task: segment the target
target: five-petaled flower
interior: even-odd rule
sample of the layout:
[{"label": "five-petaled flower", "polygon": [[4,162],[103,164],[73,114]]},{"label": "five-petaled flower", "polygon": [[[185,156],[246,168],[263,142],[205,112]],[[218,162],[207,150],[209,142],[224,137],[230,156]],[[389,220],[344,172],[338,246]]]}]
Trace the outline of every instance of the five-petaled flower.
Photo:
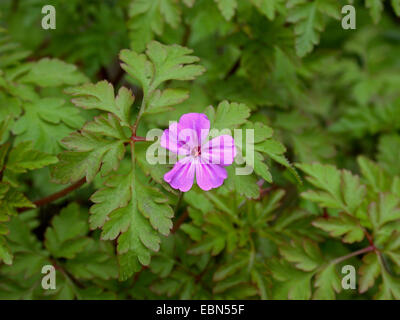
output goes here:
[{"label": "five-petaled flower", "polygon": [[163,133],[161,140],[161,146],[167,149],[181,157],[175,164],[172,170],[168,172],[164,175],[164,180],[174,188],[184,192],[189,191],[193,184],[195,176],[198,186],[204,190],[209,190],[221,186],[227,177],[227,173],[225,166],[231,165],[236,155],[236,150],[233,138],[229,135],[222,135],[207,141],[210,128],[210,122],[207,116],[201,113],[190,113],[182,115],[178,122],[173,122]]}]

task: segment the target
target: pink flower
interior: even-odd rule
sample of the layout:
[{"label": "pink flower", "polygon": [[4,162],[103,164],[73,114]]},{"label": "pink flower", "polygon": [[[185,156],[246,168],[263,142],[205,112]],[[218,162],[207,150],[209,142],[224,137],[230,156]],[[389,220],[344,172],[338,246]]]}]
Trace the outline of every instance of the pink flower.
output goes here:
[{"label": "pink flower", "polygon": [[208,190],[221,186],[227,177],[227,172],[224,167],[232,164],[236,154],[236,150],[233,138],[229,135],[221,135],[206,142],[210,127],[210,122],[205,114],[197,113],[190,113],[182,115],[178,122],[173,122],[168,129],[163,132],[161,139],[161,146],[182,157],[174,166],[172,170],[168,172],[164,175],[164,180],[174,188],[184,192],[189,191],[193,184],[195,176],[197,183],[201,189]]}]

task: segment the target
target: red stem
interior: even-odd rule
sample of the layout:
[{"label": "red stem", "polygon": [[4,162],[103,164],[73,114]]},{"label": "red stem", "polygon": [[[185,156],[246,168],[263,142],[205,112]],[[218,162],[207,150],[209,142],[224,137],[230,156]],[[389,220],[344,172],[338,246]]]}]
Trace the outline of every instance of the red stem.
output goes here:
[{"label": "red stem", "polygon": [[[86,181],[86,178],[84,177],[73,184],[64,189],[53,194],[38,200],[34,201],[33,203],[38,207],[45,205],[59,199],[63,197],[82,186]],[[31,209],[33,208],[19,208],[18,212],[23,212]]]},{"label": "red stem", "polygon": [[175,233],[180,227],[184,222],[188,216],[188,211],[185,211],[176,221],[176,222],[173,227],[171,231],[171,233]]},{"label": "red stem", "polygon": [[348,258],[372,251],[375,251],[376,249],[377,248],[373,245],[367,247],[356,251],[344,256],[338,258],[331,261],[332,264],[336,264],[348,259]]},{"label": "red stem", "polygon": [[372,237],[368,232],[368,231],[364,229],[364,233],[367,239],[371,246],[374,246],[374,243]]},{"label": "red stem", "polygon": [[143,141],[147,141],[145,137],[138,136],[134,135],[132,135],[131,140],[134,142]]}]

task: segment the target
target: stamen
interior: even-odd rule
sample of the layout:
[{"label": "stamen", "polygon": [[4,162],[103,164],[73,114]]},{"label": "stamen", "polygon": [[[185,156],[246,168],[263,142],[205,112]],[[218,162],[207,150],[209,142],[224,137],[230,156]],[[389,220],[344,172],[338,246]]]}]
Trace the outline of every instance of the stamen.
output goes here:
[{"label": "stamen", "polygon": [[200,146],[196,146],[198,147],[194,147],[191,151],[191,154],[192,156],[197,157],[201,155],[201,148]]}]

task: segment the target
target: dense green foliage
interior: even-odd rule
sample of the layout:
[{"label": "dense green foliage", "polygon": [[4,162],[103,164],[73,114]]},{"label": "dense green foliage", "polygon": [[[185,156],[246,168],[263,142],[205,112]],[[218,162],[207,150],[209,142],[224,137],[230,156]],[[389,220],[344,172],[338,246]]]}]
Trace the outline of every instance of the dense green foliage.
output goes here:
[{"label": "dense green foliage", "polygon": [[[357,13],[357,30],[344,30],[341,26],[341,9],[348,1],[328,0],[28,0],[2,0],[0,4],[0,298],[19,299],[333,299],[400,299],[400,19],[400,0],[352,1]],[[250,175],[235,175],[236,164],[228,168],[229,177],[220,188],[205,192],[196,186],[184,194],[172,189],[162,178],[172,165],[150,164],[144,158],[150,142],[132,140],[155,128],[165,129],[170,122],[189,112],[205,112],[211,121],[211,129],[254,129],[254,172]],[[41,7],[53,4],[57,11],[57,29],[48,31],[41,28]],[[57,289],[42,290],[42,266],[55,265],[57,273]],[[342,266],[349,264],[357,269],[357,289],[342,289]],[[60,191],[54,198],[46,197]]]}]

